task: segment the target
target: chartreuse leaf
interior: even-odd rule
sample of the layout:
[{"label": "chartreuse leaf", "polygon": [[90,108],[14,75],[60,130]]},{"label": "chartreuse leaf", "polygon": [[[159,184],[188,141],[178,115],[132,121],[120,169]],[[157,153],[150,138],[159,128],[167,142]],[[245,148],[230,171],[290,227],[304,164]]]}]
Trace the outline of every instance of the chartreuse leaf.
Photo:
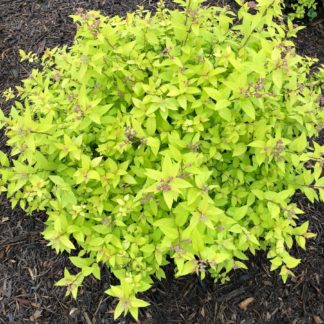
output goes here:
[{"label": "chartreuse leaf", "polygon": [[302,226],[297,227],[294,229],[294,233],[298,235],[303,235],[307,232],[309,224],[309,222],[307,221],[305,222],[301,225]]},{"label": "chartreuse leaf", "polygon": [[242,103],[242,109],[247,116],[253,120],[255,120],[255,109],[251,101],[249,100],[244,100]]},{"label": "chartreuse leaf", "polygon": [[305,250],[306,248],[306,241],[305,237],[301,236],[296,236],[296,241],[299,247],[300,247]]},{"label": "chartreuse leaf", "polygon": [[123,312],[126,313],[127,310],[125,309],[123,305],[123,301],[119,301],[119,302],[116,307],[114,311],[114,317],[115,321],[118,317],[120,317]]},{"label": "chartreuse leaf", "polygon": [[299,259],[294,258],[289,255],[285,255],[283,259],[284,263],[286,264],[288,268],[294,268],[299,264],[301,260]]},{"label": "chartreuse leaf", "polygon": [[175,238],[179,235],[178,234],[177,228],[173,219],[169,218],[164,218],[155,222],[154,225],[155,226],[160,229],[161,232],[166,236],[171,238]]},{"label": "chartreuse leaf", "polygon": [[248,209],[248,208],[247,204],[246,206],[238,207],[232,207],[226,212],[231,216],[237,221],[241,220],[247,213]]},{"label": "chartreuse leaf", "polygon": [[272,271],[276,269],[282,265],[282,260],[281,258],[277,256],[276,258],[275,256],[275,258],[271,260],[271,269]]},{"label": "chartreuse leaf", "polygon": [[10,166],[9,165],[9,161],[5,153],[1,151],[0,152],[0,165],[6,167]]},{"label": "chartreuse leaf", "polygon": [[175,201],[176,195],[174,192],[170,191],[166,191],[164,192],[163,193],[163,197],[165,202],[169,209],[171,209],[174,199]]},{"label": "chartreuse leaf", "polygon": [[293,151],[299,152],[303,152],[305,149],[307,145],[307,139],[305,133],[302,133],[300,136],[293,140],[289,146],[289,149]]},{"label": "chartreuse leaf", "polygon": [[315,142],[324,123],[324,116],[321,102],[323,67],[312,68],[315,60],[297,55],[295,45],[288,37],[295,37],[298,30],[290,20],[285,20],[279,0],[260,0],[252,12],[247,1],[237,1],[241,7],[236,14],[222,8],[202,6],[204,0],[175,0],[183,10],[166,9],[161,2],[155,13],[140,10],[127,14],[126,18],[114,17],[108,18],[95,11],[72,16],[78,26],[73,45],[46,50],[40,59],[35,53],[20,51],[22,59],[39,63],[22,85],[4,92],[3,96],[12,108],[7,116],[0,109],[0,128],[3,128],[6,151],[0,152],[0,192],[4,192],[14,208],[17,204],[29,214],[41,210],[47,214],[43,236],[57,253],[65,251],[79,271],[73,275],[66,270],[58,285],[67,286],[67,294],[77,297],[78,289],[87,275],[100,280],[100,267],[107,267],[119,282],[105,292],[116,299],[114,318],[130,313],[137,320],[139,308],[149,305],[138,296],[152,287],[154,278],[165,278],[163,267],[173,260],[176,266],[176,277],[194,273],[203,278],[208,272],[215,281],[225,282],[234,268],[246,268],[247,251],[265,250],[271,263],[271,270],[279,269],[282,278],[285,282],[300,261],[289,254],[294,242],[305,249],[307,239],[316,236],[308,231],[312,221],[301,223],[299,217],[302,212],[291,200],[297,190],[303,193],[311,203],[318,199],[324,200],[324,181],[322,176],[324,147]]},{"label": "chartreuse leaf", "polygon": [[166,179],[169,177],[175,177],[178,175],[179,167],[178,163],[173,163],[169,155],[167,154],[164,158],[162,162],[162,173],[165,179]]},{"label": "chartreuse leaf", "polygon": [[151,179],[158,181],[162,179],[163,177],[163,173],[159,171],[150,169],[148,169],[145,171],[145,175]]},{"label": "chartreuse leaf", "polygon": [[149,137],[151,138],[147,138],[147,145],[151,148],[154,155],[157,155],[160,147],[160,142],[158,138],[157,138]]},{"label": "chartreuse leaf", "polygon": [[247,145],[243,143],[239,143],[235,145],[233,152],[233,157],[235,156],[239,156],[245,153],[247,149]]},{"label": "chartreuse leaf", "polygon": [[189,216],[189,212],[185,207],[184,205],[178,204],[176,208],[174,208],[175,220],[175,224],[179,227],[183,226],[186,222],[187,221]]},{"label": "chartreuse leaf", "polygon": [[218,100],[220,95],[218,90],[210,87],[205,87],[202,89],[206,92],[209,97],[215,100]]}]

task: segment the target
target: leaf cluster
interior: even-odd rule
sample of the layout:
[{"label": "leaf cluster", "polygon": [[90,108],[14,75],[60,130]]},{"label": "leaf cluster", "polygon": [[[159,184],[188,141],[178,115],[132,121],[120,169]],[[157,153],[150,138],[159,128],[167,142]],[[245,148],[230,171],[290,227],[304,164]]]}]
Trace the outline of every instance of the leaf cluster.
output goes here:
[{"label": "leaf cluster", "polygon": [[289,15],[289,16],[292,20],[297,19],[302,19],[306,18],[306,16],[311,20],[315,19],[317,16],[318,7],[321,6],[324,8],[324,0],[291,0],[293,1],[288,1],[293,11]]}]

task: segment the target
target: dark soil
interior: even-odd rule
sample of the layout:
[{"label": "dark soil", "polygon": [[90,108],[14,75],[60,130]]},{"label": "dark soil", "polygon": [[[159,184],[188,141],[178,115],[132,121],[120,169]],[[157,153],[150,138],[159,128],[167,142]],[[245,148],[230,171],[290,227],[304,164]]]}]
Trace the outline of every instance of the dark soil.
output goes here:
[{"label": "dark soil", "polygon": [[[223,285],[215,284],[208,278],[201,283],[195,275],[174,280],[172,265],[167,267],[167,280],[157,282],[151,290],[143,295],[152,305],[140,312],[141,323],[246,323],[323,323],[324,317],[323,289],[324,285],[324,242],[323,238],[324,210],[323,204],[310,204],[298,193],[295,198],[305,212],[302,219],[310,221],[311,230],[317,234],[316,239],[309,241],[306,252],[294,247],[293,254],[303,260],[295,271],[296,277],[284,285],[276,272],[269,272],[269,263],[262,253],[251,257],[249,264],[249,271],[234,271],[231,276],[231,282]],[[55,281],[62,277],[64,266],[70,266],[67,256],[63,254],[58,256],[47,246],[40,233],[43,228],[44,215],[27,216],[17,208],[12,210],[5,196],[0,196],[0,323],[113,323],[113,310],[115,301],[103,293],[108,288],[111,278],[106,268],[102,272],[103,280],[99,282],[91,278],[87,280],[81,290],[77,301],[64,297],[65,292],[64,288],[54,286]],[[157,0],[92,0],[0,0],[0,92],[9,86],[17,85],[21,79],[27,77],[31,69],[31,65],[19,63],[18,49],[31,50],[41,54],[45,48],[65,44],[71,44],[75,30],[68,15],[72,14],[77,8],[98,9],[107,15],[124,14],[135,9],[139,3],[151,10],[155,8]],[[319,17],[316,21],[309,23],[306,29],[300,32],[296,42],[299,52],[308,56],[317,57],[324,64],[324,31],[323,18]],[[251,297],[254,301],[244,310],[239,307],[239,303]],[[0,100],[0,104],[5,111],[9,110],[9,105]],[[4,137],[0,136],[1,149],[6,150]],[[129,323],[131,319],[125,318],[116,323]],[[218,0],[219,5],[225,4],[227,0]],[[216,5],[217,0],[208,2]],[[323,135],[319,141],[324,142]]]}]

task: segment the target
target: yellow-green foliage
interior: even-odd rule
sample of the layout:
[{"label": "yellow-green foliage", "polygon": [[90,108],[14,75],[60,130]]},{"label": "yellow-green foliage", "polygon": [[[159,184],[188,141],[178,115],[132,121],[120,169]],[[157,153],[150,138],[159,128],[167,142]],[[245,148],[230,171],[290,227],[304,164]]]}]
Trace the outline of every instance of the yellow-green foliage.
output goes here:
[{"label": "yellow-green foliage", "polygon": [[289,15],[291,19],[296,19],[294,18],[302,19],[306,17],[304,16],[307,16],[312,19],[316,17],[317,16],[316,9],[316,0],[295,0],[291,5],[292,8],[294,12],[293,12]]},{"label": "yellow-green foliage", "polygon": [[[310,145],[306,139],[316,137],[323,125],[324,113],[319,104],[321,72],[310,77],[310,67],[316,61],[297,55],[291,38],[297,31],[290,21],[287,26],[278,22],[282,16],[281,0],[259,0],[255,16],[250,13],[248,3],[243,5],[237,15],[225,8],[201,8],[202,0],[175,1],[185,8],[181,11],[164,9],[162,3],[155,15],[142,11],[128,14],[126,18],[107,18],[94,11],[73,16],[78,28],[73,46],[48,50],[41,59],[43,68],[32,72],[20,88],[9,117],[1,117],[11,151],[11,160],[1,151],[1,191],[6,191],[14,207],[18,203],[25,211],[45,210],[48,216],[44,237],[57,252],[79,250],[78,255],[69,258],[81,271],[72,275],[67,271],[57,285],[66,285],[74,298],[85,276],[93,275],[100,280],[100,264],[105,264],[120,281],[120,285],[112,286],[107,293],[120,299],[114,317],[129,311],[137,319],[138,308],[148,305],[136,295],[150,288],[154,278],[164,278],[163,266],[173,259],[176,266],[176,277],[196,273],[203,278],[208,271],[215,280],[226,281],[231,269],[246,268],[247,252],[266,250],[273,270],[279,268],[284,281],[300,261],[289,254],[294,241],[305,249],[305,239],[312,237],[308,230],[308,223],[299,224],[297,215],[303,212],[290,200],[296,190],[301,190],[313,202],[318,199],[324,200],[324,180],[321,176],[324,148],[316,143]],[[35,54],[21,52],[23,59],[36,60]],[[13,99],[15,91],[6,91],[6,98]]]}]

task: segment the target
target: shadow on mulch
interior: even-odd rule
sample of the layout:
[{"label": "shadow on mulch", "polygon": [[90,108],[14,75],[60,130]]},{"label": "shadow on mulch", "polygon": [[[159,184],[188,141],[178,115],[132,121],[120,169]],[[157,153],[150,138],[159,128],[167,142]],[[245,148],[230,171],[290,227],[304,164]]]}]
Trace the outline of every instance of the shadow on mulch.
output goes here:
[{"label": "shadow on mulch", "polygon": [[[323,237],[324,209],[323,204],[310,204],[299,193],[294,198],[305,212],[302,218],[310,221],[311,230],[317,234],[316,239],[309,241],[306,252],[294,247],[294,255],[304,260],[295,271],[296,277],[284,285],[276,272],[270,272],[268,262],[262,253],[250,258],[249,271],[233,271],[230,282],[224,285],[214,284],[209,277],[201,283],[196,276],[188,276],[174,280],[172,264],[166,268],[167,280],[156,282],[151,290],[143,295],[152,305],[140,312],[141,323],[246,323],[323,323],[324,317],[323,297],[324,275],[324,246]],[[111,279],[107,269],[102,269],[103,281],[88,278],[81,289],[77,301],[64,297],[65,288],[53,286],[55,282],[62,277],[64,266],[70,266],[67,256],[63,254],[58,256],[47,246],[40,233],[43,229],[44,214],[29,218],[18,208],[12,209],[3,194],[0,199],[0,323],[24,323],[28,322],[47,323],[113,323],[113,310],[115,301],[103,293],[108,288]],[[0,0],[0,92],[9,86],[15,86],[30,73],[31,66],[19,63],[18,49],[31,50],[41,54],[45,48],[65,44],[71,44],[75,30],[68,16],[80,7],[86,9],[99,9],[106,15],[124,14],[135,9],[139,3],[151,10],[155,8],[157,0],[98,0],[94,1],[78,0]],[[324,63],[324,32],[323,19],[318,19],[301,32],[296,42],[299,52],[305,55],[319,58]],[[239,303],[250,297],[255,299],[245,310],[239,307]],[[8,112],[9,106],[0,98],[0,106]],[[231,2],[224,0],[208,2],[223,5]],[[0,136],[1,149],[6,150],[4,137]],[[116,323],[130,323],[130,318],[118,320]],[[324,136],[319,140],[324,141]]]}]

